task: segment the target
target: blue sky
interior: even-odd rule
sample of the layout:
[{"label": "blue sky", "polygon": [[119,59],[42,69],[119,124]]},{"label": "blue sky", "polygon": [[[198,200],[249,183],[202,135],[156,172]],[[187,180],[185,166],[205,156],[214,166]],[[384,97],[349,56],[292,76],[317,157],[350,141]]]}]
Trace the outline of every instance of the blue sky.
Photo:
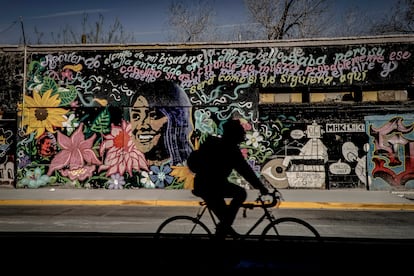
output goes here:
[{"label": "blue sky", "polygon": [[[88,14],[90,18],[87,22],[94,23],[99,13],[104,16],[104,24],[112,24],[117,17],[128,33],[132,33],[141,42],[164,42],[167,38],[166,32],[168,28],[166,20],[167,9],[171,0],[153,0],[147,1],[118,0],[114,1],[104,0],[96,1],[82,0],[60,1],[43,0],[39,1],[27,0],[0,0],[1,9],[0,14],[0,44],[18,44],[22,37],[23,29],[27,40],[34,42],[36,36],[34,32],[35,27],[44,34],[44,41],[52,32],[57,33],[66,26],[71,26],[72,29],[80,31],[81,21],[84,13]],[[216,24],[223,27],[248,23],[247,15],[244,6],[244,0],[215,0]],[[369,15],[374,16],[388,10],[397,0],[331,0],[339,14],[348,8],[357,6],[363,10]],[[195,0],[184,0],[193,4]]]}]

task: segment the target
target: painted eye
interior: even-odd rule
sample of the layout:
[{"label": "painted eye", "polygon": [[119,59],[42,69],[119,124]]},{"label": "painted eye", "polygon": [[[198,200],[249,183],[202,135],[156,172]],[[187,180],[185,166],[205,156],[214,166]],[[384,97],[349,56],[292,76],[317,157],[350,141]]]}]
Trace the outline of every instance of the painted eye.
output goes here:
[{"label": "painted eye", "polygon": [[288,186],[288,182],[286,172],[286,166],[283,165],[283,159],[279,158],[277,158],[270,161],[264,165],[261,171],[262,174],[270,184],[276,188],[287,188]]}]

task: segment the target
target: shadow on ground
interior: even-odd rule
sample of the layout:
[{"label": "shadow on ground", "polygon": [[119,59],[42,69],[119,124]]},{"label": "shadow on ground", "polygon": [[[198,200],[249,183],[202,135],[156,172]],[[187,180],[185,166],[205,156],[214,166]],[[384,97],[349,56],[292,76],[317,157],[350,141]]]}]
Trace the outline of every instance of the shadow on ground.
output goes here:
[{"label": "shadow on ground", "polygon": [[173,236],[161,240],[154,238],[153,234],[83,233],[20,232],[16,233],[0,232],[0,240],[2,247],[2,263],[3,267],[20,261],[21,265],[13,265],[13,273],[26,272],[47,274],[74,273],[103,273],[128,271],[158,273],[180,273],[180,275],[202,275],[206,273],[224,273],[238,275],[256,272],[320,272],[329,274],[366,271],[379,272],[390,269],[394,273],[407,271],[414,248],[414,240],[399,239],[387,240],[378,239],[324,238],[320,241],[310,239],[290,238],[279,240],[261,241],[253,237],[245,240],[213,240],[202,237],[190,239],[185,236]]}]

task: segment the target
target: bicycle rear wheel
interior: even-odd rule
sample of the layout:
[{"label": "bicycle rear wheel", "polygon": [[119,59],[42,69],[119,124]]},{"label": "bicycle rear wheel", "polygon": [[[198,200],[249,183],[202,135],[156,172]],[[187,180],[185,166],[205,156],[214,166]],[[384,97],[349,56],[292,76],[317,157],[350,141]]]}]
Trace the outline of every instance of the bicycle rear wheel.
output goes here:
[{"label": "bicycle rear wheel", "polygon": [[204,237],[211,238],[212,234],[209,228],[202,222],[196,218],[189,216],[182,215],[178,216],[174,216],[167,219],[161,223],[156,231],[155,237],[160,238],[166,238],[170,237],[177,238],[202,238]]},{"label": "bicycle rear wheel", "polygon": [[262,231],[261,238],[266,240],[271,239],[310,239],[320,241],[320,235],[316,229],[312,225],[305,221],[301,219],[292,217],[283,217],[269,223]]}]

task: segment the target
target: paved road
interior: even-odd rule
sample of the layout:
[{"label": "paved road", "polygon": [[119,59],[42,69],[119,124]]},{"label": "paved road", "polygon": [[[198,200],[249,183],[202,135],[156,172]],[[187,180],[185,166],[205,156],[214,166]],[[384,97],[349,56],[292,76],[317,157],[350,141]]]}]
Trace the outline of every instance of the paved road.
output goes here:
[{"label": "paved road", "polygon": [[[28,206],[0,206],[0,231],[30,232],[63,232],[118,233],[154,233],[163,220],[174,215],[182,215],[195,216],[199,207],[187,206],[145,206],[85,205],[81,206],[71,205],[58,205],[46,206],[42,205]],[[315,227],[322,236],[327,237],[398,239],[414,239],[414,212],[403,210],[351,210],[329,209],[286,209],[272,210],[277,217],[297,217],[305,220]],[[240,233],[245,233],[261,214],[261,210],[247,210],[245,218],[241,209],[233,227]],[[211,219],[207,216],[202,220],[214,231]],[[254,233],[258,235],[266,224],[262,224]]]},{"label": "paved road", "polygon": [[[67,274],[98,274],[113,271],[120,273],[142,272],[161,273],[179,273],[183,275],[201,275],[207,273],[226,273],[232,275],[239,275],[255,273],[307,272],[326,273],[356,273],[362,270],[371,273],[405,273],[410,270],[411,258],[414,242],[412,238],[414,203],[412,193],[405,192],[401,193],[382,191],[350,190],[282,190],[285,199],[280,206],[280,211],[289,214],[296,212],[317,226],[324,236],[323,244],[301,239],[261,243],[256,240],[234,241],[215,241],[203,239],[187,241],[183,235],[164,241],[155,240],[150,232],[139,233],[119,231],[108,232],[101,230],[116,227],[120,229],[127,224],[136,225],[138,217],[152,218],[153,222],[159,222],[161,217],[154,216],[156,210],[178,208],[189,211],[197,206],[199,200],[188,191],[142,190],[131,191],[125,190],[120,191],[72,189],[0,189],[0,218],[3,224],[0,233],[2,269],[18,274],[26,273],[48,275],[55,275],[63,271]],[[26,221],[37,217],[41,209],[46,213],[30,229]],[[354,235],[364,224],[369,227],[361,232],[372,233],[371,237]],[[101,227],[99,232],[91,231],[91,220]],[[335,235],[331,230],[349,233],[349,236]],[[133,216],[124,214],[138,209],[142,210]],[[44,226],[51,224],[61,230],[55,231]],[[257,194],[250,190],[249,199],[254,200]],[[76,216],[88,209],[83,220]],[[409,233],[407,239],[399,233]],[[389,234],[372,237],[382,232]],[[365,211],[372,215],[367,219]],[[81,228],[76,227],[80,222]]]}]

